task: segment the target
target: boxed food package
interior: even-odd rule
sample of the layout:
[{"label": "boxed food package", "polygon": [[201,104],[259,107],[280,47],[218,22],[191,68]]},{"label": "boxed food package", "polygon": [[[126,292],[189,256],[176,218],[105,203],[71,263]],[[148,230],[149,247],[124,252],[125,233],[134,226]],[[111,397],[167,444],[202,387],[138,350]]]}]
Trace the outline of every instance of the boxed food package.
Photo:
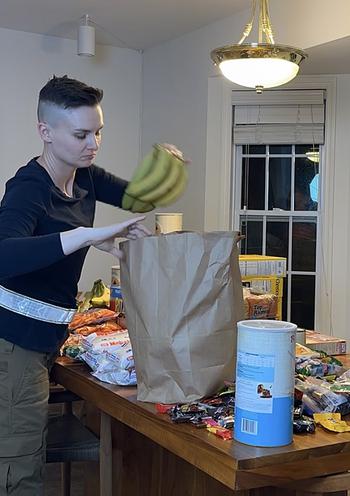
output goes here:
[{"label": "boxed food package", "polygon": [[335,355],[346,354],[346,340],[344,339],[322,334],[316,331],[308,330],[306,332],[306,345],[311,349],[319,351],[323,351],[329,355]]},{"label": "boxed food package", "polygon": [[243,287],[243,294],[245,315],[245,319],[275,319],[277,315],[277,308],[278,298],[276,295],[263,293],[264,294],[257,294],[250,290],[249,288]]},{"label": "boxed food package", "polygon": [[243,276],[242,279],[243,286],[250,289],[252,292],[259,293],[274,294],[277,298],[277,304],[276,319],[282,320],[282,308],[283,286],[283,278],[281,277],[268,276],[262,277]]},{"label": "boxed food package", "polygon": [[287,269],[287,259],[283,257],[279,257],[262,255],[239,255],[239,265],[242,277],[247,276],[268,276],[285,277]]}]

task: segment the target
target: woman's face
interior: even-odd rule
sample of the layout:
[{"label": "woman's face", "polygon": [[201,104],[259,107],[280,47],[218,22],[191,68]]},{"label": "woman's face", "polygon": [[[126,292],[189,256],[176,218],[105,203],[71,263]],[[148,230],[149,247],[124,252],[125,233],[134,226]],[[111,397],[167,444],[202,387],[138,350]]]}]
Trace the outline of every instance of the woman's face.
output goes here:
[{"label": "woman's face", "polygon": [[59,109],[59,113],[52,126],[50,126],[50,137],[49,144],[50,152],[55,160],[66,165],[76,168],[81,168],[88,167],[93,163],[101,142],[101,132],[103,125],[103,116],[101,107],[98,105],[92,107],[86,106],[70,109]]}]

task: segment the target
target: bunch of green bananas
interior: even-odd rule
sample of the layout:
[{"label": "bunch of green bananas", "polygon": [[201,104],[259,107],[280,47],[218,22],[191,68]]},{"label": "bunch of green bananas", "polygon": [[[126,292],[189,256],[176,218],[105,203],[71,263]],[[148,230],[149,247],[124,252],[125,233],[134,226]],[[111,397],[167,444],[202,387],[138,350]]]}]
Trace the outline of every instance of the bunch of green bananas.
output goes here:
[{"label": "bunch of green bananas", "polygon": [[188,176],[187,166],[179,153],[174,153],[174,147],[156,144],[150,154],[146,156],[136,171],[125,191],[122,202],[122,209],[143,213],[150,211],[157,207],[164,207],[173,203],[181,196],[185,189],[187,184]]}]

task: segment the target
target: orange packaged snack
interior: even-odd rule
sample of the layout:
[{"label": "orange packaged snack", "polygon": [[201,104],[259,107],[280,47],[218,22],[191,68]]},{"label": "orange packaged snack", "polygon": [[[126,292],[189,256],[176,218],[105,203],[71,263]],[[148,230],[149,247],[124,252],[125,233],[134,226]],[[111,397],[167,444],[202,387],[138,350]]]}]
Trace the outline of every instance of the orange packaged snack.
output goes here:
[{"label": "orange packaged snack", "polygon": [[95,333],[99,335],[114,332],[123,332],[125,329],[112,320],[100,324],[83,326],[76,329],[72,332],[80,335],[87,336],[93,333]]},{"label": "orange packaged snack", "polygon": [[105,308],[99,309],[92,309],[87,311],[81,312],[76,312],[72,320],[68,326],[69,330],[74,330],[80,327],[89,325],[102,323],[117,318],[118,314],[117,313]]}]

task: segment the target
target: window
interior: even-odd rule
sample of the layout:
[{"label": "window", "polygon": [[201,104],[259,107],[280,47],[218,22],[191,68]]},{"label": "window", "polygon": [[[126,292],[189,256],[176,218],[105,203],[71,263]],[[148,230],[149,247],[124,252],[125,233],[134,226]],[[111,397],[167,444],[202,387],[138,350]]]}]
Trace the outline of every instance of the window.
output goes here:
[{"label": "window", "polygon": [[316,268],[317,238],[319,219],[319,198],[318,183],[320,164],[309,160],[304,153],[316,147],[309,145],[239,145],[236,151],[237,169],[236,187],[240,190],[236,195],[238,205],[236,209],[236,225],[246,237],[241,243],[241,254],[260,254],[287,257],[288,271],[284,281],[283,318],[310,329],[314,327]]},{"label": "window", "polygon": [[233,109],[233,154],[235,158],[234,199],[234,227],[247,237],[241,242],[241,253],[281,256],[287,258],[287,276],[284,280],[283,303],[283,319],[294,322],[299,326],[311,329],[315,328],[315,298],[317,279],[317,243],[320,225],[319,192],[322,148],[324,132],[324,91],[273,91],[259,99],[260,95],[244,92],[237,92]]},{"label": "window", "polygon": [[[280,103],[303,104],[308,105],[310,118],[310,100],[316,100],[312,93],[322,93],[318,101],[323,107],[324,122],[321,127],[317,121],[316,112],[313,113],[315,126],[305,123],[306,130],[301,128],[305,124],[297,123],[297,132],[290,132],[287,140],[286,132],[287,124],[280,125],[271,136],[281,138],[280,144],[308,145],[313,142],[320,147],[322,165],[318,182],[319,200],[316,257],[316,279],[315,328],[321,332],[331,334],[346,333],[346,301],[343,284],[347,280],[346,272],[340,258],[346,257],[346,245],[347,227],[342,227],[343,219],[339,214],[341,203],[340,196],[346,194],[346,172],[342,172],[337,184],[334,170],[339,163],[335,153],[337,85],[337,76],[300,76],[280,89],[265,91],[256,102],[258,106],[265,105],[267,99],[272,100],[276,93],[283,93]],[[236,112],[231,110],[245,103],[240,93],[246,94],[246,105],[251,104],[251,96],[255,97],[254,91],[242,91],[242,87],[229,83],[225,78],[214,76],[208,79],[207,135],[206,145],[205,178],[204,228],[206,231],[239,229],[238,216],[241,201],[237,201],[237,195],[241,193],[235,183],[238,145],[275,145],[274,140],[254,142],[250,136],[256,134],[258,138],[264,138],[263,133],[252,131],[248,140],[237,142],[235,134]],[[289,92],[301,95],[299,101],[293,102]],[[262,127],[256,120],[251,123],[253,128]],[[302,138],[306,138],[304,143],[298,142]],[[260,114],[260,124],[264,120]],[[283,111],[282,115],[286,116],[287,112]],[[318,117],[322,118],[321,110]]]}]

